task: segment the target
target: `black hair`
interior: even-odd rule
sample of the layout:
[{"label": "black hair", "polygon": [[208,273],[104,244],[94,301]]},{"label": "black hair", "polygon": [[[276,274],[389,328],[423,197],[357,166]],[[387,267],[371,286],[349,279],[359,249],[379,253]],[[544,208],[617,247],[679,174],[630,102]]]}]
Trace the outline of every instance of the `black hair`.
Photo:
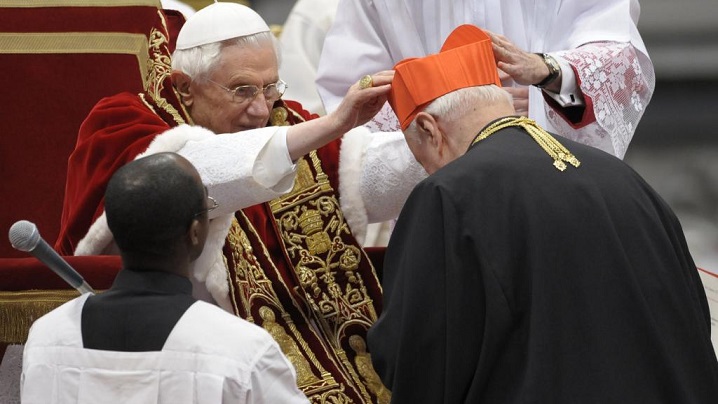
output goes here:
[{"label": "black hair", "polygon": [[195,216],[204,209],[206,197],[203,185],[195,175],[190,164],[181,165],[182,157],[173,153],[161,153],[148,156],[131,162],[120,168],[112,177],[108,184],[105,194],[105,210],[108,224],[117,245],[123,253],[150,255],[160,257],[172,255],[179,246]]}]

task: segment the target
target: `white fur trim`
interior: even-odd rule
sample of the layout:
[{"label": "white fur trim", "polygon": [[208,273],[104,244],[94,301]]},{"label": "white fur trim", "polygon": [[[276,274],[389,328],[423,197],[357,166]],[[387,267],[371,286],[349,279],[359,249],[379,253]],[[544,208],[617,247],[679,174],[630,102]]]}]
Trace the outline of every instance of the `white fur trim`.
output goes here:
[{"label": "white fur trim", "polygon": [[203,283],[214,300],[221,307],[231,313],[233,312],[229,295],[229,289],[227,272],[224,260],[223,247],[231,225],[233,214],[228,214],[211,219],[206,243],[202,253],[193,264],[193,277],[201,283]]},{"label": "white fur trim", "polygon": [[339,158],[339,184],[340,206],[345,219],[358,243],[362,246],[365,240],[368,221],[367,212],[361,192],[361,188],[363,169],[363,162],[367,147],[371,140],[370,132],[365,127],[358,127],[346,133],[342,139]]},{"label": "white fur trim", "polygon": [[[205,285],[209,292],[218,305],[227,311],[232,312],[227,275],[222,249],[227,235],[229,231],[233,215],[227,214],[211,220],[206,244],[202,254],[194,263],[193,277]],[[181,125],[170,129],[155,137],[145,152],[136,156],[135,160],[142,157],[163,152],[178,152],[188,141],[198,141],[213,136],[213,132],[198,126]],[[85,237],[79,242],[73,255],[95,255],[107,253],[115,243],[107,223],[105,211],[101,216],[92,224]]]},{"label": "white fur trim", "polygon": [[138,155],[135,160],[145,156],[162,152],[176,152],[183,148],[188,141],[197,141],[214,136],[216,135],[209,130],[202,127],[184,124],[168,130],[156,136],[150,144],[145,152]]},{"label": "white fur trim", "polygon": [[105,213],[103,212],[99,218],[93,223],[85,236],[80,241],[74,253],[77,256],[98,255],[106,253],[113,241],[113,236],[108,227]]}]

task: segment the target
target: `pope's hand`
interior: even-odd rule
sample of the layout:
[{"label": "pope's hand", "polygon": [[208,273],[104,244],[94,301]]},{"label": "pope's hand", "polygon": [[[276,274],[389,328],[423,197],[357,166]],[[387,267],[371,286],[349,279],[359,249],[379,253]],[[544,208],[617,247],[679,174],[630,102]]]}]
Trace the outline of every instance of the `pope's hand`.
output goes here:
[{"label": "pope's hand", "polygon": [[371,75],[371,79],[364,80],[364,89],[357,83],[351,86],[338,108],[330,114],[289,127],[286,133],[287,148],[291,159],[295,161],[300,157],[311,151],[323,146],[333,140],[340,137],[353,128],[367,122],[380,111],[387,99],[387,95],[394,75],[394,71],[384,71]]},{"label": "pope's hand", "polygon": [[[371,80],[365,80],[364,87],[358,82],[350,87],[346,95],[336,110],[328,115],[335,123],[336,127],[345,132],[357,126],[362,125],[367,122],[379,112],[387,100],[387,96],[390,89],[390,85],[394,75],[394,70],[383,71],[370,75]],[[372,85],[367,87],[367,83]]]}]

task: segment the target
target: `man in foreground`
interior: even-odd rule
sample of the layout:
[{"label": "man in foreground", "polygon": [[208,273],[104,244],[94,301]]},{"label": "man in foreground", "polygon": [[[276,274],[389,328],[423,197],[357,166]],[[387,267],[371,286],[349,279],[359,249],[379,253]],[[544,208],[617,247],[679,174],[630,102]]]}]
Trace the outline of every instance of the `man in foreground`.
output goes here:
[{"label": "man in foreground", "polygon": [[404,61],[397,65],[389,101],[400,120],[410,149],[430,175],[413,190],[398,220],[387,251],[384,281],[384,310],[369,334],[369,346],[375,368],[392,395],[392,403],[473,403],[713,403],[718,395],[718,362],[710,342],[710,320],[706,297],[677,219],[662,199],[626,164],[604,152],[563,138],[559,141],[527,118],[515,116],[510,96],[501,89],[489,37],[475,26],[461,26],[448,38],[439,54]]},{"label": "man in foreground", "polygon": [[23,404],[68,403],[265,403],[269,402],[308,403],[307,399],[297,388],[294,370],[270,335],[261,328],[227,313],[216,306],[194,299],[191,294],[191,265],[200,255],[206,240],[209,224],[208,213],[218,207],[207,195],[198,173],[187,160],[174,153],[160,153],[136,160],[119,169],[109,182],[105,196],[105,207],[108,223],[120,250],[123,266],[111,288],[100,295],[86,294],[67,303],[37,320],[31,328],[24,352],[21,393]]}]

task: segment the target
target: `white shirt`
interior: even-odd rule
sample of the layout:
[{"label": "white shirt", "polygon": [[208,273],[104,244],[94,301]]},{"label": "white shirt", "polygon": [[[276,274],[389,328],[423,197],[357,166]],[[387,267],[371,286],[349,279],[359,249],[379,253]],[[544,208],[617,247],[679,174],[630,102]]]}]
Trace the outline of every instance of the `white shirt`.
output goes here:
[{"label": "white shirt", "polygon": [[307,399],[296,386],[296,376],[292,367],[270,335],[263,329],[204,302],[195,302],[185,313],[170,334],[161,352],[120,352],[83,349],[81,333],[81,314],[88,293],[63,305],[37,320],[31,328],[24,352],[21,391],[22,402],[26,404],[155,403],[161,404],[272,403],[308,403]]}]

